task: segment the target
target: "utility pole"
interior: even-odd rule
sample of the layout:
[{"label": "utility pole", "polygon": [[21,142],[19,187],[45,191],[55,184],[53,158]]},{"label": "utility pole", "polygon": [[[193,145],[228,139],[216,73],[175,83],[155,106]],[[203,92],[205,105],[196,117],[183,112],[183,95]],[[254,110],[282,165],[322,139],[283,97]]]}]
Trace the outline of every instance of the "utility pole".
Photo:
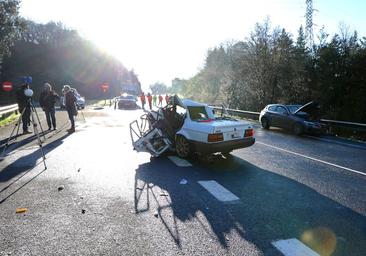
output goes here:
[{"label": "utility pole", "polygon": [[306,40],[308,47],[312,50],[314,44],[313,25],[313,10],[314,12],[313,5],[313,1],[311,0],[306,0],[306,15],[305,13],[306,23],[305,32]]}]

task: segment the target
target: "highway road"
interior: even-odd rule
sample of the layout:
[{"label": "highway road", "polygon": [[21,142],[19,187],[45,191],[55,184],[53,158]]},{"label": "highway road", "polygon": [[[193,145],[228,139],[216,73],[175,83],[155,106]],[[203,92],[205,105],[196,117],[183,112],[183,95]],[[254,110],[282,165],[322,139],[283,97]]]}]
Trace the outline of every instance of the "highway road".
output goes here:
[{"label": "highway road", "polygon": [[[10,146],[6,156],[0,164],[0,255],[340,255],[366,256],[366,146],[341,143],[337,140],[295,136],[278,129],[264,130],[258,127],[255,131],[256,143],[252,147],[234,151],[228,159],[216,154],[210,161],[195,158],[184,161],[174,158],[173,154],[153,159],[148,154],[134,152],[130,141],[128,123],[142,114],[142,110],[117,110],[107,107],[103,109],[88,108],[84,110],[85,122],[79,114],[75,133],[69,135],[65,132],[69,126],[65,111],[57,111],[58,130],[47,133],[45,145],[47,170],[43,166],[40,150],[33,135],[20,137]],[[1,146],[9,135],[12,126],[0,128]],[[26,213],[16,213],[16,209],[22,207],[27,208]],[[292,250],[304,248],[304,253],[295,254]],[[44,121],[43,113],[39,113]]]}]

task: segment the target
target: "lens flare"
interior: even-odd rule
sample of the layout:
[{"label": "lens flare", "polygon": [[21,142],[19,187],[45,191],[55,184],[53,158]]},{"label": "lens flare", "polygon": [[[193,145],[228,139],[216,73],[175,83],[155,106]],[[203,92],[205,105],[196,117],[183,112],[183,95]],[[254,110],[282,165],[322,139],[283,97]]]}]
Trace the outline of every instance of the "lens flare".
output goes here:
[{"label": "lens flare", "polygon": [[318,227],[311,229],[307,230],[302,234],[301,238],[302,242],[306,244],[321,255],[324,256],[331,256],[333,252],[334,252],[336,248],[337,240],[336,236],[333,231],[328,228],[324,227]]}]

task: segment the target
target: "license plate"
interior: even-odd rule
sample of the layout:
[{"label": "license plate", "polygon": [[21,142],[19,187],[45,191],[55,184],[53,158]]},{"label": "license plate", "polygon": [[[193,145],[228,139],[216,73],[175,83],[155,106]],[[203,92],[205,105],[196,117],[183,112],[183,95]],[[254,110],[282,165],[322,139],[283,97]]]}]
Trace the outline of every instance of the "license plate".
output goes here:
[{"label": "license plate", "polygon": [[231,134],[231,138],[240,138],[241,136],[242,135],[238,132],[234,132],[232,133]]}]

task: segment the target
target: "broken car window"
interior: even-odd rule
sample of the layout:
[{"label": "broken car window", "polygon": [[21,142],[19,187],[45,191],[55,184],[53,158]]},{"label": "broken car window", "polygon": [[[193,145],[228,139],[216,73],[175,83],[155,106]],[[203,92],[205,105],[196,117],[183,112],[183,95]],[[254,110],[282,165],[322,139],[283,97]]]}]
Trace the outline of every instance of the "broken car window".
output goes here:
[{"label": "broken car window", "polygon": [[195,121],[209,119],[208,115],[204,106],[190,106],[192,107],[188,107],[188,110],[191,120]]}]

